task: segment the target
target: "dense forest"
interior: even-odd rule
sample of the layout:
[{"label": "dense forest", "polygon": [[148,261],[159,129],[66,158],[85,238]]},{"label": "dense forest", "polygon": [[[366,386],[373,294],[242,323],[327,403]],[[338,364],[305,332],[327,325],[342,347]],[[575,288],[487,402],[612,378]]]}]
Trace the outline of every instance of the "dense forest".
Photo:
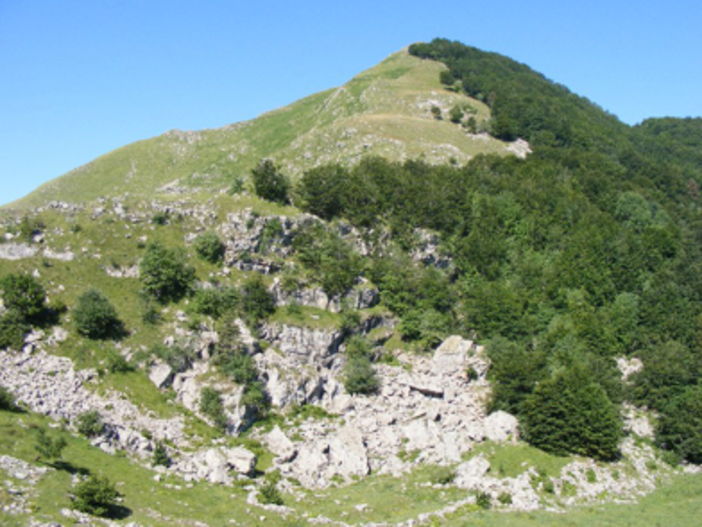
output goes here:
[{"label": "dense forest", "polygon": [[[651,119],[631,129],[595,105],[512,60],[444,39],[409,47],[413,55],[445,63],[450,69],[440,77],[448,89],[461,89],[492,107],[491,133],[503,139],[526,138],[534,150],[527,159],[481,155],[464,166],[432,166],[421,161],[392,162],[369,157],[353,168],[327,164],[307,172],[293,191],[294,203],[327,220],[341,218],[364,230],[370,238],[389,232],[391,243],[383,242],[362,272],[380,288],[383,304],[401,317],[402,338],[429,349],[451,332],[473,335],[488,343],[494,386],[493,409],[505,409],[521,417],[525,439],[548,451],[586,454],[603,459],[616,459],[621,426],[618,408],[625,400],[660,413],[656,440],[676,460],[702,461],[702,389],[698,382],[702,367],[702,268],[699,185],[702,180],[702,119]],[[415,267],[408,255],[425,230],[437,234],[451,265]],[[639,357],[646,367],[623,384],[615,357]]]}]

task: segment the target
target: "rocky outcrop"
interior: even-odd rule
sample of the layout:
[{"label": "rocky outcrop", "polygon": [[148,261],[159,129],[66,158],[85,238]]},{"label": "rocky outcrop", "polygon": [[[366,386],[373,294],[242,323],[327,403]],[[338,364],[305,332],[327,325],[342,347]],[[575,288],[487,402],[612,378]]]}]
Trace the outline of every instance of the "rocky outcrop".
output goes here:
[{"label": "rocky outcrop", "polygon": [[274,324],[264,323],[259,331],[261,338],[269,343],[298,365],[326,366],[332,356],[336,354],[342,341],[343,337],[340,331],[334,328],[325,329],[283,324]]},{"label": "rocky outcrop", "polygon": [[[288,462],[289,448],[285,457],[279,456],[277,460],[283,473],[297,478],[311,486],[327,486],[335,473],[345,478],[347,469],[357,473],[363,465],[362,449],[372,472],[399,474],[418,462],[455,463],[479,441],[484,440],[488,434],[497,441],[516,438],[516,419],[503,413],[485,422],[484,403],[487,388],[485,379],[471,380],[466,373],[470,364],[486,364],[481,347],[460,337],[450,337],[432,356],[400,355],[405,367],[376,364],[381,384],[379,394],[370,396],[348,395],[337,378],[331,375],[325,379],[321,403],[328,411],[343,414],[345,427],[337,427],[333,421],[307,421],[294,428],[295,434],[303,438],[303,442],[294,444],[298,456]],[[334,452],[342,452],[335,445],[345,445],[343,450],[352,458],[342,461],[336,460]]]},{"label": "rocky outcrop", "polygon": [[451,265],[451,259],[447,256],[442,254],[439,246],[440,242],[438,235],[423,229],[417,229],[414,231],[415,239],[414,246],[410,253],[411,258],[417,263],[421,263],[426,266],[431,266],[443,269],[448,269]]},{"label": "rocky outcrop", "polygon": [[304,443],[300,447],[297,455],[291,463],[281,465],[281,473],[296,476],[305,487],[322,487],[327,485],[333,478],[340,477],[347,481],[353,477],[366,476],[370,470],[366,449],[360,431],[352,426],[344,426],[329,438],[322,438]]},{"label": "rocky outcrop", "polygon": [[120,393],[112,392],[100,397],[85,386],[98,377],[94,370],[76,371],[69,359],[52,355],[40,350],[30,353],[11,353],[0,351],[0,384],[8,388],[20,402],[36,412],[58,419],[65,419],[72,423],[81,414],[91,410],[98,410],[106,425],[106,434],[93,441],[96,445],[109,452],[114,452],[115,448],[123,449],[140,457],[150,456],[153,446],[153,439],[171,442],[176,445],[186,445],[182,418],[162,419],[140,410]]},{"label": "rocky outcrop", "polygon": [[275,278],[270,289],[277,306],[295,304],[305,307],[312,307],[327,310],[338,314],[343,308],[350,309],[367,309],[376,305],[379,300],[379,294],[378,289],[366,286],[367,282],[363,282],[358,286],[351,289],[341,296],[329,297],[321,287],[299,288],[292,291],[287,291],[282,287],[280,279]]},{"label": "rocky outcrop", "polygon": [[292,241],[297,231],[304,226],[321,220],[311,215],[305,214],[293,217],[287,216],[261,216],[248,209],[242,212],[228,214],[226,221],[219,226],[218,231],[224,241],[226,249],[224,262],[227,266],[245,270],[261,272],[266,274],[279,269],[281,265],[274,260],[289,256],[292,252]]},{"label": "rocky outcrop", "polygon": [[227,484],[231,485],[238,476],[251,476],[254,472],[257,460],[253,453],[242,447],[227,448],[223,447],[213,447],[196,453],[183,455],[170,469],[181,474],[186,481],[203,480],[218,484]]},{"label": "rocky outcrop", "polygon": [[33,257],[38,253],[39,249],[38,247],[32,245],[21,243],[0,243],[0,259],[9,260],[19,260]]}]

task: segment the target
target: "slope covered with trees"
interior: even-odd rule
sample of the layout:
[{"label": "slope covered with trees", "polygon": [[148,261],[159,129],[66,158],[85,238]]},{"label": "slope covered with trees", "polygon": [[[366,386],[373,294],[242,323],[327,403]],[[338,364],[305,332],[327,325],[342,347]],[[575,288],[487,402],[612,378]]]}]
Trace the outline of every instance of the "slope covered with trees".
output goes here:
[{"label": "slope covered with trees", "polygon": [[[541,399],[565,377],[582,384],[581,393],[595,393],[598,384],[604,406],[626,400],[655,409],[665,417],[659,443],[692,460],[688,444],[668,439],[671,422],[689,414],[701,370],[702,299],[699,184],[701,174],[699,120],[653,120],[631,129],[592,104],[509,59],[452,42],[439,40],[410,47],[410,53],[445,62],[450,69],[449,85],[460,79],[463,90],[491,105],[493,134],[508,140],[523,136],[531,141],[535,152],[525,160],[482,155],[463,166],[433,166],[417,161],[396,163],[369,157],[351,170],[334,164],[306,172],[297,188],[297,203],[304,209],[329,219],[341,217],[364,229],[389,229],[397,250],[382,249],[366,272],[380,288],[384,303],[401,317],[404,338],[431,344],[451,330],[490,339],[495,389],[494,406],[525,416],[525,433],[535,444],[547,446],[534,424]],[[452,257],[453,266],[443,270],[415,268],[404,254],[417,243],[417,228],[438,232],[443,250]],[[623,386],[614,357],[642,357],[646,368]],[[613,427],[612,413],[600,408],[602,417]],[[589,447],[571,443],[569,451],[586,451]],[[603,432],[607,445],[609,458],[613,436]]]}]

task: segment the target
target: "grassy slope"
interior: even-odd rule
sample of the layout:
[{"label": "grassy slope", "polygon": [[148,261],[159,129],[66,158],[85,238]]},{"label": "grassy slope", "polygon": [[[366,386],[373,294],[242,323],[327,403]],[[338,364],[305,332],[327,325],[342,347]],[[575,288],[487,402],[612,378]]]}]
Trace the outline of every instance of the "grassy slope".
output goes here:
[{"label": "grassy slope", "polygon": [[[284,500],[294,511],[285,518],[246,503],[246,491],[239,487],[231,488],[203,483],[188,486],[178,479],[167,477],[160,482],[154,481],[152,473],[123,457],[107,455],[84,440],[56,430],[51,434],[62,434],[69,440],[63,459],[74,469],[85,469],[110,478],[124,496],[123,506],[129,509],[129,516],[118,522],[125,523],[132,521],[151,526],[207,524],[213,526],[225,525],[234,520],[240,525],[307,525],[305,518],[321,515],[354,525],[377,521],[399,522],[467,498],[471,493],[448,487],[434,488],[425,484],[432,479],[433,468],[426,467],[400,479],[383,476],[370,478],[347,487],[314,492],[296,490],[297,497],[285,493]],[[636,504],[608,504],[573,508],[566,514],[542,512],[512,513],[479,510],[474,506],[466,506],[456,513],[428,525],[456,526],[471,525],[493,526],[582,525],[630,525],[643,526],[666,525],[697,526],[702,507],[699,498],[702,488],[702,475],[679,476]],[[42,478],[28,499],[32,509],[31,519],[45,521],[65,521],[60,511],[70,506],[71,474],[65,470],[52,470]],[[35,415],[0,412],[0,451],[35,464],[35,426],[47,426],[47,419]],[[28,525],[29,516],[11,516],[0,512],[0,525]],[[10,498],[0,489],[0,505]],[[359,512],[355,505],[366,504],[367,508]],[[5,482],[7,475],[0,470],[0,479]]]},{"label": "grassy slope", "polygon": [[478,121],[486,119],[490,113],[485,105],[465,96],[446,91],[438,82],[438,74],[445,67],[439,63],[417,59],[401,51],[356,77],[341,88],[324,91],[263,115],[254,120],[213,130],[194,132],[171,131],[157,137],[137,142],[111,152],[44,185],[26,197],[12,204],[8,208],[33,207],[54,199],[72,202],[89,201],[101,196],[149,195],[156,189],[173,182],[199,188],[222,188],[235,175],[245,176],[262,157],[273,157],[294,177],[312,166],[330,161],[353,162],[362,155],[379,154],[395,160],[423,156],[430,161],[445,161],[452,157],[461,162],[479,153],[505,151],[505,144],[487,137],[472,137],[447,120],[437,121],[430,115],[431,104],[442,106],[445,115],[455,103],[473,107]]}]

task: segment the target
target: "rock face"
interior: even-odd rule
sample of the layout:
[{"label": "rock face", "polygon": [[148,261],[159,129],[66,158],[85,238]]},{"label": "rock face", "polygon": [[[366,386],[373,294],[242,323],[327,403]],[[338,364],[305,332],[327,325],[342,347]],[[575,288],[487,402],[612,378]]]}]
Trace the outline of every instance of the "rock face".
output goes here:
[{"label": "rock face", "polygon": [[347,481],[354,476],[366,476],[370,470],[366,449],[360,431],[351,426],[344,426],[328,439],[324,438],[309,442],[305,442],[300,448],[297,457],[289,464],[282,464],[281,473],[296,476],[304,486],[313,487],[322,487],[327,485],[332,478],[340,477]]},{"label": "rock face", "polygon": [[[277,430],[264,440],[272,447],[276,444],[277,463],[282,473],[298,479],[308,487],[325,487],[335,475],[344,478],[366,473],[368,469],[380,473],[399,474],[419,462],[455,463],[478,442],[489,436],[497,441],[516,438],[516,419],[502,412],[485,421],[484,405],[487,389],[484,372],[487,367],[482,348],[467,340],[455,336],[447,339],[431,357],[411,355],[399,357],[406,362],[405,368],[380,364],[376,366],[382,384],[378,395],[360,396],[347,394],[331,368],[324,379],[320,404],[330,412],[343,414],[345,426],[337,427],[334,421],[305,421],[294,430],[305,441],[290,446]],[[466,372],[471,363],[482,372],[483,378],[471,381]],[[298,363],[298,368],[308,363],[305,358]],[[323,363],[324,353],[316,358]]]},{"label": "rock face", "polygon": [[329,297],[321,287],[301,288],[291,292],[286,291],[282,286],[280,280],[275,278],[270,289],[277,306],[296,304],[306,307],[313,307],[326,310],[338,314],[344,306],[351,309],[367,309],[376,305],[379,299],[379,293],[377,289],[364,286],[364,282],[358,287],[350,290],[341,297]]},{"label": "rock face", "polygon": [[337,353],[342,340],[342,334],[337,329],[317,329],[297,326],[273,324],[264,324],[259,331],[262,338],[272,344],[266,352],[255,356],[260,375],[264,381],[273,405],[280,407],[317,401],[321,399],[326,390],[326,386],[340,368],[340,358]]},{"label": "rock face", "polygon": [[222,447],[216,447],[190,454],[184,455],[170,468],[184,476],[186,481],[203,480],[218,484],[231,484],[238,475],[252,475],[256,465],[256,456],[251,452],[241,447],[228,448]]},{"label": "rock face", "polygon": [[24,353],[17,354],[0,351],[0,384],[11,390],[18,400],[36,412],[72,422],[81,414],[90,410],[98,410],[107,426],[107,433],[97,438],[93,443],[111,453],[118,447],[143,458],[151,454],[154,442],[145,436],[162,441],[169,441],[177,445],[186,445],[182,418],[161,419],[142,412],[119,393],[110,393],[104,397],[98,396],[83,385],[97,377],[94,370],[75,371],[69,359],[50,355],[39,349],[30,354]]}]

